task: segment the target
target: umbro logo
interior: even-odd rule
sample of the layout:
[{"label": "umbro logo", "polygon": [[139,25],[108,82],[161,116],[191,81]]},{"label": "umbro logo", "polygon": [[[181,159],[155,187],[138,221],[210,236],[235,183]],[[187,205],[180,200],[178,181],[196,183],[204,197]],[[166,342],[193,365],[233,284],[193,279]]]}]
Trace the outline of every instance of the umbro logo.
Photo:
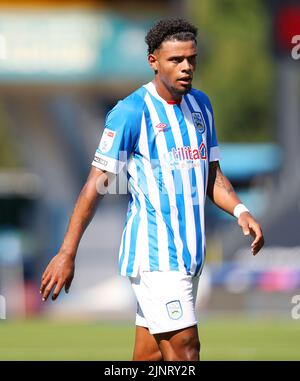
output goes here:
[{"label": "umbro logo", "polygon": [[168,125],[165,123],[160,123],[156,125],[155,128],[158,129],[159,132],[161,132],[165,130]]}]

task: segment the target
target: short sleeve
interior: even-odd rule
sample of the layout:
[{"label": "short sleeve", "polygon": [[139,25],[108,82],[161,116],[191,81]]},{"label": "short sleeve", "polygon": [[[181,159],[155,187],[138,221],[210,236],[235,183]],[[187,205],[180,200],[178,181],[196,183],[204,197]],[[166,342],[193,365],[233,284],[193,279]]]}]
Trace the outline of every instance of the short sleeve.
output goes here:
[{"label": "short sleeve", "polygon": [[100,169],[117,174],[121,171],[123,167],[129,158],[134,148],[137,136],[138,128],[139,111],[134,109],[131,104],[127,104],[123,101],[119,101],[117,105],[108,113],[105,122],[104,130],[98,147],[96,150],[92,165]]},{"label": "short sleeve", "polygon": [[207,141],[209,153],[209,162],[221,160],[220,159],[220,152],[218,144],[216,131],[215,127],[213,110],[210,102],[207,96],[207,101],[205,106],[206,110],[207,117],[208,119],[209,129],[207,137]]}]

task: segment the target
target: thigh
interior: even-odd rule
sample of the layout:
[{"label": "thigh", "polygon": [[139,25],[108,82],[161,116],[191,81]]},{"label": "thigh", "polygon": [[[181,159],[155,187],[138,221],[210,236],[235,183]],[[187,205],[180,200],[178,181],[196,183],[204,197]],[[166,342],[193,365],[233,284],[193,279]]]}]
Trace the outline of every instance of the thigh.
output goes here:
[{"label": "thigh", "polygon": [[158,344],[156,340],[146,327],[136,326],[135,344],[134,349],[133,357],[133,361],[162,361],[162,355]]},{"label": "thigh", "polygon": [[168,332],[154,335],[157,343],[160,349],[162,356],[165,361],[200,361],[200,345],[197,326],[194,326],[171,332]]}]

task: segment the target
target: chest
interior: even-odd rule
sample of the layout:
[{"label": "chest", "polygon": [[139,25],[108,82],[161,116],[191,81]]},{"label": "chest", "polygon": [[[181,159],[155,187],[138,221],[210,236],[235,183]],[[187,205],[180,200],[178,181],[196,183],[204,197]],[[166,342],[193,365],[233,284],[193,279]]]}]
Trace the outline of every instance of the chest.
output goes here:
[{"label": "chest", "polygon": [[207,123],[204,115],[201,109],[197,111],[175,105],[164,109],[163,112],[151,113],[145,113],[145,118],[144,131],[141,138],[145,140],[139,147],[140,151],[139,154],[149,159],[158,160],[162,163],[180,163],[181,165],[184,163],[198,162],[207,159]]}]

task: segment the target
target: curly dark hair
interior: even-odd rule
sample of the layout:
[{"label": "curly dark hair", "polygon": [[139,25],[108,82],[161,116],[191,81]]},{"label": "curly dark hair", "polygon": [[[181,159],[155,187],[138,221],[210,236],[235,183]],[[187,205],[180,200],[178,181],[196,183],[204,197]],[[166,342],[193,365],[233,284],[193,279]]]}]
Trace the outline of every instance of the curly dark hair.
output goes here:
[{"label": "curly dark hair", "polygon": [[160,47],[163,42],[169,40],[188,41],[193,40],[197,43],[196,37],[197,35],[197,28],[186,20],[179,18],[173,18],[169,19],[164,19],[159,21],[150,29],[145,38],[145,42],[147,43],[148,47],[148,54],[152,54],[156,49]]}]

